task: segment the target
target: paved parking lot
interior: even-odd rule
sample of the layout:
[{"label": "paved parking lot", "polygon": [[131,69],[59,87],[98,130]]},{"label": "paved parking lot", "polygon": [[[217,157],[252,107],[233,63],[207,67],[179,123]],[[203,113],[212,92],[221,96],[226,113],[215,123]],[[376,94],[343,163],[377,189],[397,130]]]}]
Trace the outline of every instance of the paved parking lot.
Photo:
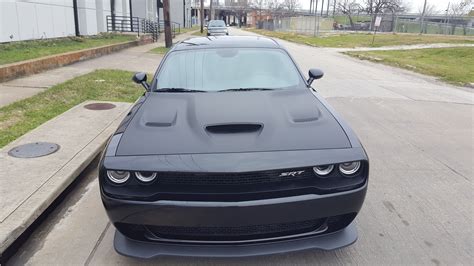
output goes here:
[{"label": "paved parking lot", "polygon": [[[313,251],[240,259],[168,258],[146,261],[122,257],[114,252],[112,243],[114,229],[109,223],[100,201],[95,171],[93,167],[79,185],[39,228],[11,260],[10,264],[86,264],[94,265],[117,264],[155,264],[159,262],[166,264],[263,264],[283,265],[317,264],[345,264],[349,263],[375,265],[392,264],[417,264],[436,265],[473,264],[473,192],[472,181],[474,160],[473,141],[473,96],[472,91],[447,85],[432,78],[385,66],[350,58],[330,49],[315,48],[282,41],[305,73],[311,67],[321,68],[327,73],[323,79],[314,83],[315,87],[352,126],[365,146],[371,161],[370,185],[365,204],[357,220],[359,239],[355,244],[347,248],[331,252]],[[234,29],[231,34],[251,34]]]}]

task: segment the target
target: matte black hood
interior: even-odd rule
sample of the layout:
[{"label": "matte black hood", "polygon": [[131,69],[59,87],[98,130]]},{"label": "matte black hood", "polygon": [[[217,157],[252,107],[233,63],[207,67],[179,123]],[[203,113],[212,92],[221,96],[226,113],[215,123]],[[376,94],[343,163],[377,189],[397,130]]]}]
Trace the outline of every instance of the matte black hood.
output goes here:
[{"label": "matte black hood", "polygon": [[344,131],[336,120],[311,92],[306,89],[296,89],[294,90],[229,92],[201,93],[149,93],[145,101],[124,132],[116,153],[117,156],[132,155],[159,155],[182,154],[280,151],[332,149],[351,148],[350,143]]}]

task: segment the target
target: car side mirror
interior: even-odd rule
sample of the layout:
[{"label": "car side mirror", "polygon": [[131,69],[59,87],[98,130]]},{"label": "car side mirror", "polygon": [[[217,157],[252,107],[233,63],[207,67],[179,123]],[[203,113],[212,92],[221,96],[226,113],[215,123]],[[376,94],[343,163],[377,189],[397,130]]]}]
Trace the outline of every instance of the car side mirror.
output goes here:
[{"label": "car side mirror", "polygon": [[146,73],[142,72],[138,72],[133,75],[132,79],[135,83],[140,84],[148,91],[149,89],[149,84],[147,82],[147,77]]},{"label": "car side mirror", "polygon": [[311,85],[314,80],[321,79],[324,75],[323,71],[319,70],[321,69],[316,69],[314,68],[309,70],[309,74],[308,85]]}]

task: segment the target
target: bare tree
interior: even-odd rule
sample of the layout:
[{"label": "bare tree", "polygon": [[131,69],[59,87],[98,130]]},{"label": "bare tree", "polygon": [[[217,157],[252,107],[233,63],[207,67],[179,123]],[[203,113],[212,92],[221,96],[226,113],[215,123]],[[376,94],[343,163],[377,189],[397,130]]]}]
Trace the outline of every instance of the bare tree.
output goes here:
[{"label": "bare tree", "polygon": [[451,2],[450,8],[448,11],[449,14],[454,17],[455,16],[460,16],[467,15],[469,12],[473,7],[473,0],[457,0],[459,1]]},{"label": "bare tree", "polygon": [[293,15],[300,6],[300,4],[299,0],[285,0],[282,3],[282,7],[289,13]]},{"label": "bare tree", "polygon": [[261,16],[262,15],[262,11],[265,9],[266,3],[268,1],[264,0],[253,0],[253,1],[249,3],[250,8],[251,8],[257,11],[259,16]]},{"label": "bare tree", "polygon": [[464,20],[459,17],[461,17],[466,15],[472,10],[473,6],[473,0],[457,0],[459,1],[451,2],[451,3],[448,10],[447,11],[448,15],[452,18],[450,19],[451,23],[451,34],[455,35],[455,31],[458,24],[462,25],[463,26],[464,34],[465,36],[466,32],[467,26]]},{"label": "bare tree", "polygon": [[[428,3],[426,6],[424,13],[425,17],[428,16],[430,16],[438,13],[440,11],[436,8],[438,7],[434,5]],[[420,9],[418,11],[421,15],[423,11],[424,10]]]},{"label": "bare tree", "polygon": [[393,14],[397,12],[402,12],[406,10],[406,8],[405,3],[401,0],[366,0],[364,1],[365,5],[365,11],[372,16],[372,20],[371,27],[372,29],[375,22],[375,17],[380,14],[387,13],[391,13]]},{"label": "bare tree", "polygon": [[353,16],[356,12],[360,10],[361,8],[360,4],[358,3],[354,0],[340,0],[337,5],[338,12],[339,12],[347,16],[350,22],[351,28],[353,29],[354,27]]}]

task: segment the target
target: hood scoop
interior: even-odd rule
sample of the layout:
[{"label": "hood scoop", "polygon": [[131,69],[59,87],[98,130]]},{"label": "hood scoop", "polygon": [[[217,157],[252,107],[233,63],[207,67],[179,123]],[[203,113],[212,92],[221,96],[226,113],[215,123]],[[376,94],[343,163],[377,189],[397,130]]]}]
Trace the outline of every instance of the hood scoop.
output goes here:
[{"label": "hood scoop", "polygon": [[141,123],[147,127],[170,127],[176,125],[177,115],[176,109],[172,111],[159,113],[147,112],[146,112],[142,115],[141,122]]},{"label": "hood scoop", "polygon": [[259,132],[263,129],[263,125],[262,124],[254,123],[234,123],[230,124],[222,124],[210,125],[206,126],[206,131],[213,134],[231,134],[248,133],[252,133]]}]

